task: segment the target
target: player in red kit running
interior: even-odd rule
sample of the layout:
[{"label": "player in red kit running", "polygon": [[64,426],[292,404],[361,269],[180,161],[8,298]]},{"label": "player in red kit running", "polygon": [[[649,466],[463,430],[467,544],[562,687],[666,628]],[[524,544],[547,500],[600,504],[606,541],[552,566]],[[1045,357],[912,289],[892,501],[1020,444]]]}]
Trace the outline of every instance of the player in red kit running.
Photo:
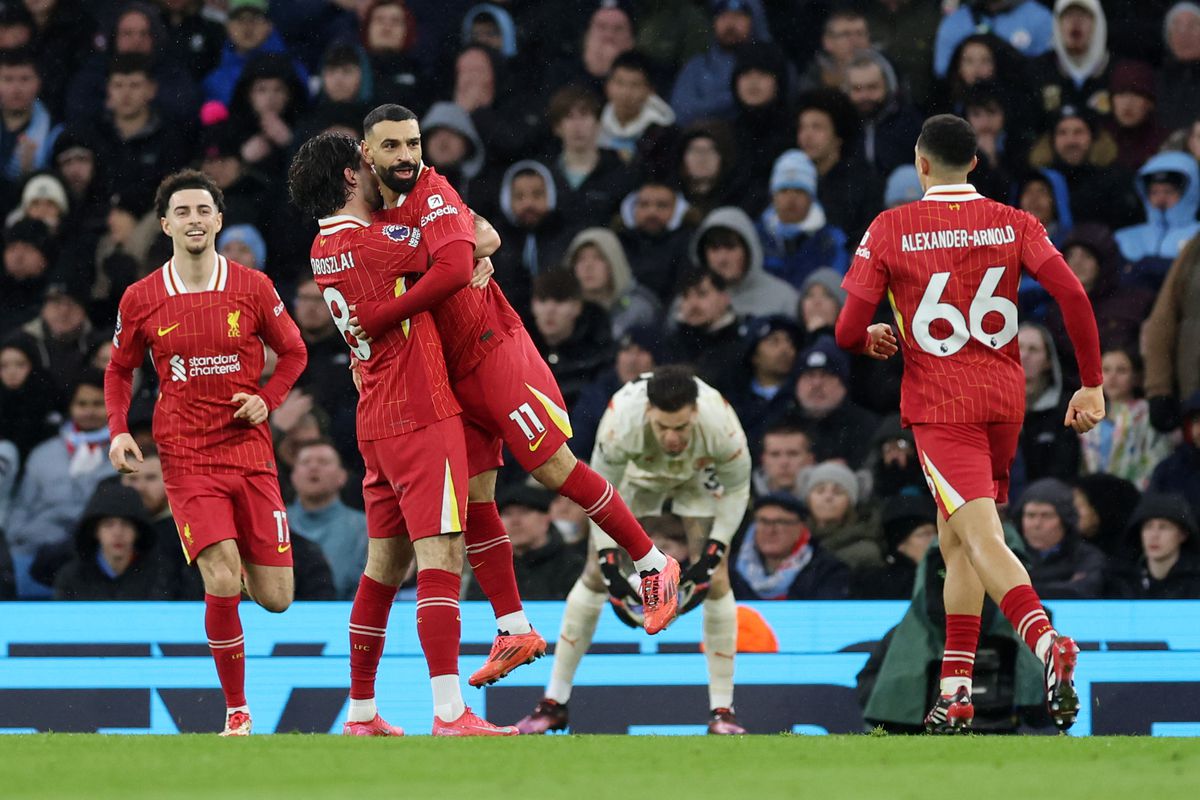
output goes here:
[{"label": "player in red kit running", "polygon": [[865,233],[843,284],[849,295],[835,329],[841,347],[883,360],[898,350],[890,325],[870,323],[877,305],[886,295],[894,314],[905,364],[901,401],[902,422],[913,430],[919,458],[939,510],[939,542],[946,566],[944,596],[947,624],[940,697],[925,720],[930,732],[967,729],[972,721],[971,680],[985,590],[1045,666],[1047,706],[1059,730],[1072,726],[1079,706],[1073,680],[1078,651],[1074,641],[1055,632],[1020,560],[1007,548],[996,505],[1007,502],[1009,474],[1024,414],[1025,384],[1017,343],[1017,287],[1024,268],[1059,302],[1077,357],[1083,386],[1070,401],[1064,424],[1083,434],[1104,418],[1097,326],[1085,290],[1032,214],[981,197],[966,179],[977,163],[975,134],[965,119],[941,114],[926,120],[916,146],[916,165],[925,194],[921,200],[881,213]]},{"label": "player in red kit running", "polygon": [[[475,574],[493,606],[500,632],[486,664],[470,678],[473,686],[491,683],[545,649],[525,618],[513,573],[511,547],[494,502],[496,477],[504,444],[524,468],[547,487],[576,502],[619,545],[628,551],[641,575],[647,632],[656,634],[675,617],[679,564],[656,548],[610,483],[574,456],[567,445],[572,430],[557,383],[500,288],[491,282],[482,288],[463,288],[433,307],[432,312],[441,336],[453,390],[463,408],[471,479],[466,544]],[[364,153],[380,182],[387,209],[375,218],[404,230],[424,225],[424,220],[464,208],[447,200],[458,196],[441,175],[422,164],[419,125],[403,107],[385,105],[374,110],[364,122]],[[383,333],[410,314],[423,288],[420,284],[407,296],[356,305],[352,329],[367,338]],[[421,283],[433,277],[432,268]]]},{"label": "player in red kit running", "polygon": [[[160,453],[166,491],[187,560],[197,562],[206,589],[205,627],[226,702],[225,735],[248,735],[252,727],[244,691],[245,647],[238,610],[243,578],[249,595],[268,611],[281,612],[291,604],[294,589],[290,535],[276,472],[267,414],[283,400],[306,365],[306,350],[298,330],[267,276],[217,255],[214,241],[222,226],[223,194],[203,173],[187,170],[167,177],[158,188],[156,206],[163,232],[172,238],[173,258],[125,291],[121,299],[105,386],[108,423],[113,434],[109,459],[121,473],[137,472],[143,457],[127,426],[133,374],[150,350],[161,387],[155,410],[153,432]],[[265,387],[258,387],[264,363],[264,342],[280,356],[275,370]]]},{"label": "player in red kit running", "polygon": [[516,728],[492,726],[464,705],[458,681],[458,656],[461,628],[458,605],[463,555],[462,531],[466,513],[467,459],[459,407],[449,386],[440,338],[431,318],[419,305],[393,329],[368,342],[349,332],[350,306],[412,292],[438,299],[467,285],[473,269],[474,225],[468,213],[429,215],[412,228],[368,222],[380,203],[378,188],[356,141],[341,134],[322,134],[303,144],[288,170],[292,201],[306,213],[319,218],[320,231],[311,248],[311,267],[332,315],[358,363],[361,383],[356,430],[367,471],[363,484],[369,535],[368,561],[351,612],[351,699],[347,735],[398,735],[403,732],[381,720],[374,703],[374,681],[390,608],[409,561],[409,540],[417,562],[417,631],[429,666],[434,703],[433,735],[513,735]]}]

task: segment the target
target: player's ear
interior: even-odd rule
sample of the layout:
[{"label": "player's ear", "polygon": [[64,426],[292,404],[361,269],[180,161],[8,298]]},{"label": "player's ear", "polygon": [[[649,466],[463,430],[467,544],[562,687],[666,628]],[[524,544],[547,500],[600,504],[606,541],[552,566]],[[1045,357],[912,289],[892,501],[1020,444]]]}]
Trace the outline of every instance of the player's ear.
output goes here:
[{"label": "player's ear", "polygon": [[223,213],[218,211],[215,216],[215,225],[214,234],[218,233],[222,230],[223,226]]},{"label": "player's ear", "polygon": [[973,156],[971,163],[969,167],[968,172],[969,173],[975,170],[978,165],[979,161],[977,154],[976,156]]},{"label": "player's ear", "polygon": [[169,237],[171,236],[171,231],[170,231],[167,217],[163,216],[164,217],[160,217],[160,227],[163,233]]}]

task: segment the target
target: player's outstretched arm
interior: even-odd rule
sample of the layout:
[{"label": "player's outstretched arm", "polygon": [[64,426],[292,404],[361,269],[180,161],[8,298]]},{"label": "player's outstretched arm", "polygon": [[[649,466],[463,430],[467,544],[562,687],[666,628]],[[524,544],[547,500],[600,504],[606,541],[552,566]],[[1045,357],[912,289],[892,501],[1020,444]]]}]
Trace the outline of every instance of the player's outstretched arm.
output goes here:
[{"label": "player's outstretched arm", "polygon": [[1083,388],[1076,392],[1069,403],[1064,425],[1084,434],[1099,423],[1105,416],[1104,398],[1100,387],[1102,380],[1099,335],[1092,306],[1084,288],[1060,254],[1055,254],[1038,269],[1035,277],[1060,306],[1066,329],[1075,351]]},{"label": "player's outstretched arm", "polygon": [[368,342],[397,326],[404,320],[424,311],[430,311],[470,283],[474,265],[473,247],[470,242],[455,239],[441,247],[434,255],[434,262],[413,287],[396,298],[358,303],[350,307],[353,315],[349,322],[350,333]]},{"label": "player's outstretched arm", "polygon": [[890,325],[883,323],[870,324],[875,312],[875,305],[851,293],[847,293],[847,301],[840,312],[835,328],[835,335],[838,346],[849,352],[866,355],[877,360],[885,360],[895,354],[898,349],[897,341]]}]

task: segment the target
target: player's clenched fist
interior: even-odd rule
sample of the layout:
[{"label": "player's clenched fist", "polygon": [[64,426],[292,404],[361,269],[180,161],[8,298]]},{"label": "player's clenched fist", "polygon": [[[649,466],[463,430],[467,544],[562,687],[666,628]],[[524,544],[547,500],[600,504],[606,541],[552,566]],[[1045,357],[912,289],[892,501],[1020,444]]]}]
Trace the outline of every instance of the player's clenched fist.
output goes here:
[{"label": "player's clenched fist", "polygon": [[888,323],[878,323],[867,327],[868,341],[863,353],[869,357],[879,360],[885,360],[896,353],[898,349],[897,341]]},{"label": "player's clenched fist", "polygon": [[1083,434],[1094,428],[1105,417],[1105,404],[1101,386],[1083,387],[1076,391],[1070,400],[1064,422],[1065,426],[1070,427],[1078,433]]},{"label": "player's clenched fist", "polygon": [[133,473],[138,471],[138,464],[143,463],[143,455],[137,443],[129,433],[122,433],[114,437],[110,445],[109,457],[112,465],[119,472],[125,474]]},{"label": "player's clenched fist", "polygon": [[486,287],[495,271],[490,257],[484,257],[476,260],[471,281],[469,285],[473,288],[481,289]]},{"label": "player's clenched fist", "polygon": [[230,402],[234,404],[240,404],[239,408],[234,414],[234,419],[244,419],[252,425],[258,425],[266,421],[268,417],[268,408],[266,402],[259,396],[240,392],[234,394]]}]

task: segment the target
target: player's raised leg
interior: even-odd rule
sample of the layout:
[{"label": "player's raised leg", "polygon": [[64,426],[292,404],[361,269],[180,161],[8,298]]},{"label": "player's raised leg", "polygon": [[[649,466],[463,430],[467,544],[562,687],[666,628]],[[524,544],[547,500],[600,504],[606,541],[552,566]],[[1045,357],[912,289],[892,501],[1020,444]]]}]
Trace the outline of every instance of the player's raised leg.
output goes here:
[{"label": "player's raised leg", "polygon": [[973,669],[979,636],[984,590],[961,541],[939,511],[937,522],[940,548],[946,567],[943,595],[946,614],[945,644],[940,677],[939,698],[925,719],[926,730],[931,733],[949,733],[965,731],[971,727],[975,710],[971,700]]}]

